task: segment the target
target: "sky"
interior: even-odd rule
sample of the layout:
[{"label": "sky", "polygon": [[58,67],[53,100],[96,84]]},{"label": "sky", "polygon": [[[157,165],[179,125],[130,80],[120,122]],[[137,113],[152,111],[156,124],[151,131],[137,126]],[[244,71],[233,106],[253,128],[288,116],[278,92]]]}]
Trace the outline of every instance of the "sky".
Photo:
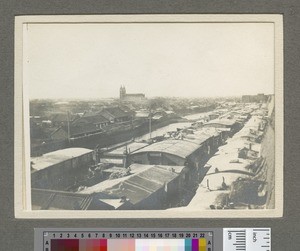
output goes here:
[{"label": "sky", "polygon": [[234,96],[262,93],[269,94],[274,93],[274,28],[272,23],[174,23],[118,24],[30,24],[26,27],[24,37],[24,79],[29,91],[29,99],[59,98],[76,99],[118,98],[120,85],[125,85],[128,93],[145,93],[146,97],[168,96],[175,97],[201,97]]}]

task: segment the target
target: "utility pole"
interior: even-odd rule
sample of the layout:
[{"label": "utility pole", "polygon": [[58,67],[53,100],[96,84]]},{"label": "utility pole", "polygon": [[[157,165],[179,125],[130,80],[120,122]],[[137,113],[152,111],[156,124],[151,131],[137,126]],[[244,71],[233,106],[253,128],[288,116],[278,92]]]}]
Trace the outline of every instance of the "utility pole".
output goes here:
[{"label": "utility pole", "polygon": [[151,140],[152,127],[152,123],[151,125],[152,122],[151,120],[152,118],[152,113],[150,109],[149,118],[149,136]]},{"label": "utility pole", "polygon": [[70,124],[69,111],[67,111],[67,122],[68,136],[68,141],[70,145]]}]

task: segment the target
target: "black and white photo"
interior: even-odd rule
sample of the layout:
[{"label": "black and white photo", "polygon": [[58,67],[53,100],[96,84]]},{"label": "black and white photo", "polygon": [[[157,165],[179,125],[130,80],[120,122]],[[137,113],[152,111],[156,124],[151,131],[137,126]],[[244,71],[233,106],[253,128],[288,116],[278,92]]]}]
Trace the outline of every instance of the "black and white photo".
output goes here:
[{"label": "black and white photo", "polygon": [[281,15],[149,15],[105,16],[26,16],[16,18],[15,95],[16,99],[15,118],[15,189],[16,217],[35,218],[102,218],[154,217],[158,218],[205,217],[209,218],[242,217],[282,217],[283,197],[283,75],[282,20]]}]

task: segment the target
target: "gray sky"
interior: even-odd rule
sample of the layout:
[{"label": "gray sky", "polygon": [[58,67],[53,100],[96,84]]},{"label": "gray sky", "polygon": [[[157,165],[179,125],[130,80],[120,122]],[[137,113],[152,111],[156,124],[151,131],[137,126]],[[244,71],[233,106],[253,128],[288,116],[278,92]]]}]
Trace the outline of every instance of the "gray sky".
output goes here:
[{"label": "gray sky", "polygon": [[125,85],[128,93],[143,92],[147,97],[160,96],[195,97],[210,96],[229,96],[247,94],[268,93],[274,93],[274,32],[272,24],[263,23],[211,24],[196,24],[29,24],[25,40],[27,56],[26,77],[29,88],[29,98],[106,98],[119,96],[119,85]]}]

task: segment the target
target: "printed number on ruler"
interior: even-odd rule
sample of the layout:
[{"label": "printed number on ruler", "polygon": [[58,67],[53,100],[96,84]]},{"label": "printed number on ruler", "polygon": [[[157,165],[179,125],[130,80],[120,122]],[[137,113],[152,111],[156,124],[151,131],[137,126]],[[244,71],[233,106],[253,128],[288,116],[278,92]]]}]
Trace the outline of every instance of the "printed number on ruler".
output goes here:
[{"label": "printed number on ruler", "polygon": [[223,251],[271,251],[271,228],[225,228],[223,231]]}]

